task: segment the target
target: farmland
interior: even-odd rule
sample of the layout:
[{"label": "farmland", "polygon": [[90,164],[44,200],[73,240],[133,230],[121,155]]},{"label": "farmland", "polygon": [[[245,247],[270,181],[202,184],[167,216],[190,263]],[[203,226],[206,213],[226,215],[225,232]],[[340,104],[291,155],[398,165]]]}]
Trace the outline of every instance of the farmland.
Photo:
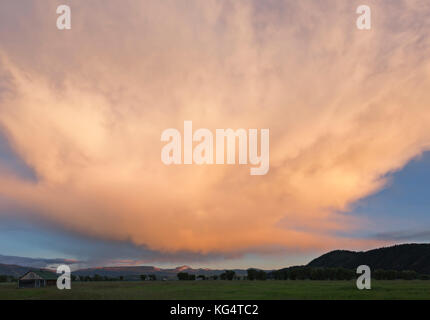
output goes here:
[{"label": "farmland", "polygon": [[72,290],[59,290],[55,287],[36,289],[18,289],[16,283],[0,283],[0,299],[60,299],[71,300],[82,299],[86,300],[99,299],[123,299],[170,300],[187,299],[191,300],[212,299],[258,299],[273,299],[277,300],[300,299],[329,299],[333,300],[364,299],[430,299],[430,281],[414,280],[372,281],[372,290],[358,290],[355,285],[355,281],[312,281],[308,280],[262,281],[219,281],[128,281],[102,282],[72,282]]}]

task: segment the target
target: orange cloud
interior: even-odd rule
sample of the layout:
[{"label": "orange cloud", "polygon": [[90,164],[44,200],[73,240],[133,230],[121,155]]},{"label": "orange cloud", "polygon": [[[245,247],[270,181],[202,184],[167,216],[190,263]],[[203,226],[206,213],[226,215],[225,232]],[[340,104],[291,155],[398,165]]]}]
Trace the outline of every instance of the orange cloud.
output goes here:
[{"label": "orange cloud", "polygon": [[[278,247],[308,249],[336,247],[341,240],[344,246],[357,247],[369,245],[368,241],[340,238],[334,235],[336,231],[357,228],[361,222],[342,214],[355,201],[379,190],[386,184],[384,175],[400,168],[430,146],[429,78],[430,68],[428,30],[430,6],[422,1],[410,1],[397,5],[371,1],[375,19],[371,31],[358,31],[355,26],[355,6],[344,1],[333,1],[330,7],[311,1],[273,1],[273,7],[254,2],[204,1],[135,1],[94,1],[72,6],[72,31],[58,31],[55,27],[55,0],[37,4],[31,16],[19,18],[19,6],[9,1],[2,1],[0,11],[17,16],[20,29],[12,34],[0,32],[0,77],[9,89],[0,95],[0,125],[17,154],[34,170],[38,182],[29,182],[5,172],[0,176],[0,195],[30,210],[33,218],[46,220],[76,232],[107,239],[128,240],[155,250],[170,252],[185,250],[202,253],[259,250],[263,252]],[[160,135],[165,128],[182,128],[184,120],[192,120],[195,128],[270,128],[270,172],[264,177],[249,176],[249,167],[231,166],[165,166],[160,159],[161,148]],[[393,29],[392,18],[405,30]]]}]

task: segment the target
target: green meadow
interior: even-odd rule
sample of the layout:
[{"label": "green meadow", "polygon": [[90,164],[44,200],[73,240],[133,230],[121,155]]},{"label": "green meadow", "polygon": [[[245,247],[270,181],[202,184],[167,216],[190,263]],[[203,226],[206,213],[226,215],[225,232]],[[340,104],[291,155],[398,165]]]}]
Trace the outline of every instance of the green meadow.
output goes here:
[{"label": "green meadow", "polygon": [[273,299],[277,300],[290,299],[333,299],[337,300],[352,299],[430,299],[430,281],[414,280],[372,281],[372,290],[357,290],[354,281],[312,281],[308,280],[264,281],[160,281],[130,282],[126,281],[120,282],[72,282],[72,290],[59,290],[55,287],[36,289],[18,289],[16,283],[0,283],[0,299],[118,299],[157,299],[165,300],[188,299],[192,300],[211,299]]}]

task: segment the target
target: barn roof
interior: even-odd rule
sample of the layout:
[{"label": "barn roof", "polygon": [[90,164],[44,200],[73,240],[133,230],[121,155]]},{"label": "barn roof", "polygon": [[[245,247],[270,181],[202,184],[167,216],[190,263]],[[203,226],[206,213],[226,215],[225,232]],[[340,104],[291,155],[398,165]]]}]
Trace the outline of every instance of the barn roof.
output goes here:
[{"label": "barn roof", "polygon": [[50,271],[44,270],[35,271],[35,273],[39,275],[41,277],[46,280],[57,280],[58,276],[56,273]]},{"label": "barn roof", "polygon": [[25,274],[20,277],[20,279],[24,278],[26,275],[32,272],[34,273],[41,278],[45,280],[57,280],[57,276],[58,277],[56,273],[46,270],[32,270],[25,273]]}]

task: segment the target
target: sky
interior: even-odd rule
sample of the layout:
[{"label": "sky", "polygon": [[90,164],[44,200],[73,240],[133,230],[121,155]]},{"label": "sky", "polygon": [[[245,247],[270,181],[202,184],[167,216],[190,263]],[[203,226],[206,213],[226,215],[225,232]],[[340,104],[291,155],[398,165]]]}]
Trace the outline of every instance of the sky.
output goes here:
[{"label": "sky", "polygon": [[[304,263],[332,249],[365,250],[396,243],[428,241],[430,220],[427,216],[429,207],[430,145],[430,49],[430,4],[426,0],[366,1],[372,11],[372,30],[358,30],[356,25],[358,1],[271,0],[267,1],[188,0],[148,1],[129,0],[57,1],[5,0],[0,3],[0,255],[76,259],[84,265],[112,265],[139,264],[163,266],[190,265],[194,267],[233,268],[259,267],[269,269]],[[266,175],[252,176],[245,165],[165,165],[160,157],[163,144],[159,137],[166,128],[181,128],[188,119],[197,128],[270,129],[270,170]],[[72,30],[56,29],[56,7],[68,3],[72,11]]]}]

